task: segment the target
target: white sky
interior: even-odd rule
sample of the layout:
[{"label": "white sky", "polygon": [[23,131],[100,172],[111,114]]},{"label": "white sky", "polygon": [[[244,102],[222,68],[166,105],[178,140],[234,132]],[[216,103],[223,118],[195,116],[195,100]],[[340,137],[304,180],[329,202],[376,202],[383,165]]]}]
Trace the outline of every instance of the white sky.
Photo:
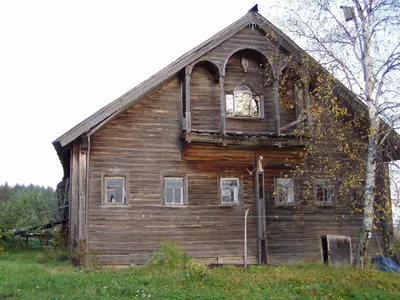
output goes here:
[{"label": "white sky", "polygon": [[[83,0],[58,1],[54,0],[0,0],[0,138],[0,184],[35,184],[55,187],[62,178],[62,168],[52,142],[81,121],[138,84],[177,58],[241,17],[255,4],[256,0],[233,0],[171,1]],[[273,0],[258,1],[260,12],[268,18],[267,7]]]}]

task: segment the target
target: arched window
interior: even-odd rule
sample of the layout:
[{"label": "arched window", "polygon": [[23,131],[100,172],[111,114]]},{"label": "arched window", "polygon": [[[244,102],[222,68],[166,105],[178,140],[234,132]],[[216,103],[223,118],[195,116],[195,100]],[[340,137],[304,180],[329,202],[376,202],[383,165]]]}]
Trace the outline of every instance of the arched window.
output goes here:
[{"label": "arched window", "polygon": [[226,94],[226,110],[227,116],[233,116],[256,117],[261,117],[260,106],[261,102],[261,98],[257,95],[253,95],[252,91],[248,86],[244,84],[240,84],[233,90],[233,94]]}]

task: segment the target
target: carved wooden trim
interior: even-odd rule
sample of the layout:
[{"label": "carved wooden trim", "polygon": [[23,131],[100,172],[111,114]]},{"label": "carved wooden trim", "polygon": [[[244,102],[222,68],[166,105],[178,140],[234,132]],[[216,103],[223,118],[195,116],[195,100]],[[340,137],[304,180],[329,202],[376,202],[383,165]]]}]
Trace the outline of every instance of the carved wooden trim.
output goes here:
[{"label": "carved wooden trim", "polygon": [[191,123],[190,104],[190,91],[191,77],[189,71],[188,73],[188,69],[186,69],[185,80],[185,87],[186,113],[186,131],[190,133],[191,129]]},{"label": "carved wooden trim", "polygon": [[212,144],[233,145],[251,147],[273,146],[281,148],[286,147],[302,147],[308,142],[304,139],[293,137],[278,138],[271,136],[248,136],[226,135],[222,135],[219,133],[214,134],[197,132],[193,132],[191,133],[187,133],[183,135],[184,140],[188,143],[203,143]]},{"label": "carved wooden trim", "polygon": [[241,58],[241,66],[242,66],[245,73],[246,73],[249,66],[249,60],[242,55]]},{"label": "carved wooden trim", "polygon": [[219,80],[220,84],[220,118],[221,132],[224,136],[225,132],[225,124],[226,106],[226,102],[224,88],[224,77],[222,76],[221,75]]}]

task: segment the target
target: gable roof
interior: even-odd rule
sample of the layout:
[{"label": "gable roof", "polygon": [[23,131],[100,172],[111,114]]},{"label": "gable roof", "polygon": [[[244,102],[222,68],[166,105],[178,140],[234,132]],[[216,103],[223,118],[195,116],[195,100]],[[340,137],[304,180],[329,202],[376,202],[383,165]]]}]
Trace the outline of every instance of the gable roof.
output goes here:
[{"label": "gable roof", "polygon": [[56,149],[63,148],[80,136],[88,132],[93,128],[109,119],[115,114],[131,106],[161,86],[173,76],[186,66],[213,49],[250,24],[257,25],[268,34],[274,32],[277,37],[279,42],[293,54],[298,55],[304,51],[299,47],[288,37],[260,14],[253,8],[248,13],[241,18],[182,56],[152,76],[87,118],[58,138],[53,143]]},{"label": "gable roof", "polygon": [[[292,55],[299,58],[305,51],[279,29],[258,13],[257,6],[255,6],[242,17],[210,38],[177,59],[164,68],[118,98],[84,120],[54,141],[53,144],[63,164],[63,149],[80,136],[89,132],[93,129],[103,125],[107,122],[114,116],[130,107],[157,89],[174,76],[185,67],[215,48],[227,40],[242,29],[249,25],[255,25],[262,29],[266,34],[274,37],[278,43],[288,50]],[[337,80],[338,87],[337,91],[341,98],[345,100],[352,108],[366,115],[367,109],[365,103],[339,81]],[[395,144],[400,144],[400,136],[393,130],[391,137],[395,141]],[[324,68],[317,63],[323,72],[327,72]]]}]

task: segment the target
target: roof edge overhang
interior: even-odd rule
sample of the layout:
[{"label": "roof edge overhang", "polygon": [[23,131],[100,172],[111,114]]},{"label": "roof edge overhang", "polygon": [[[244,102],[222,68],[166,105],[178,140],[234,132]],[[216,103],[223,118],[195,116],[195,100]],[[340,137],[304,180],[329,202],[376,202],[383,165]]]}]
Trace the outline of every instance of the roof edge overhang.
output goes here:
[{"label": "roof edge overhang", "polygon": [[[251,23],[254,23],[267,32],[272,30],[265,25],[275,27],[267,21],[259,13],[250,11],[241,18],[216,34],[212,37],[199,45],[180,57],[164,68],[115,100],[90,116],[81,122],[64,134],[55,140],[53,144],[57,143],[64,147],[83,134],[88,132],[106,119],[117,112],[122,111],[133,105],[141,99],[159,87],[165,82],[172,77],[189,64],[205,54]],[[296,45],[292,41],[288,45]]]}]

